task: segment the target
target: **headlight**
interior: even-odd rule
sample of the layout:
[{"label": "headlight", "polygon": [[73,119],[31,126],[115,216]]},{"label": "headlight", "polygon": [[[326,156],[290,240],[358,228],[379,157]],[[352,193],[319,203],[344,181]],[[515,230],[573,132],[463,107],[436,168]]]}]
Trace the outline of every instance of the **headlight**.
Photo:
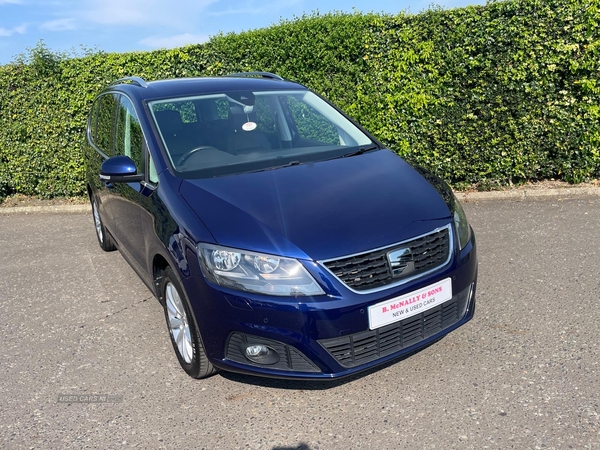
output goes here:
[{"label": "headlight", "polygon": [[459,241],[460,251],[466,246],[469,241],[471,231],[464,211],[458,199],[454,195],[454,208],[453,219],[456,231],[458,235]]},{"label": "headlight", "polygon": [[307,271],[297,260],[288,258],[230,248],[209,244],[198,244],[198,254],[201,266],[208,279],[216,284],[238,290],[278,296],[321,295],[326,294]]}]

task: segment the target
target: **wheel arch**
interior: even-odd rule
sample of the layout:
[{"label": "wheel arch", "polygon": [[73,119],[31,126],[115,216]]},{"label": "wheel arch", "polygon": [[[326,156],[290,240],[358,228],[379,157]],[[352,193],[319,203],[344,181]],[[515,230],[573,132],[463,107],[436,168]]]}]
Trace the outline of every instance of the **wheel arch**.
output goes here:
[{"label": "wheel arch", "polygon": [[160,279],[163,273],[167,267],[173,267],[162,254],[158,253],[154,255],[152,262],[152,275],[154,287],[155,295],[162,306],[166,305],[165,304],[165,300],[161,292],[160,287]]}]

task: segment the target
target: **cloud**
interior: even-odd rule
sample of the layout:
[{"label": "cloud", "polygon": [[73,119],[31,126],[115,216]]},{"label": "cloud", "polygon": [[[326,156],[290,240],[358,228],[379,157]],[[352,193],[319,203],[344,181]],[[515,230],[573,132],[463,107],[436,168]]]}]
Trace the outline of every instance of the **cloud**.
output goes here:
[{"label": "cloud", "polygon": [[50,31],[61,31],[72,30],[76,29],[75,23],[75,19],[71,18],[65,18],[61,19],[53,20],[45,22],[40,25],[40,29]]},{"label": "cloud", "polygon": [[185,33],[167,37],[157,36],[150,36],[139,41],[139,43],[150,48],[172,48],[181,47],[185,45],[203,43],[209,40],[209,36],[205,34],[195,34]]},{"label": "cloud", "polygon": [[200,15],[206,7],[217,0],[112,0],[83,0],[82,14],[87,21],[104,25],[131,25],[135,26],[154,25],[173,27],[180,29],[198,21]]},{"label": "cloud", "polygon": [[111,5],[118,2],[110,0],[105,4],[101,4],[84,14],[85,18],[92,22],[107,25],[145,25],[152,22],[150,13],[146,10],[135,5],[136,1],[125,3],[118,7]]},{"label": "cloud", "polygon": [[234,8],[230,7],[224,10],[209,12],[206,15],[218,17],[229,15],[253,15],[270,13],[280,11],[289,7],[291,7],[301,2],[303,0],[290,0],[272,3],[260,4],[260,6],[256,6],[256,2],[252,0],[245,3],[240,3],[240,7]]},{"label": "cloud", "polygon": [[9,37],[15,34],[25,34],[26,32],[27,24],[22,24],[24,25],[17,26],[9,29],[0,27],[0,37]]}]

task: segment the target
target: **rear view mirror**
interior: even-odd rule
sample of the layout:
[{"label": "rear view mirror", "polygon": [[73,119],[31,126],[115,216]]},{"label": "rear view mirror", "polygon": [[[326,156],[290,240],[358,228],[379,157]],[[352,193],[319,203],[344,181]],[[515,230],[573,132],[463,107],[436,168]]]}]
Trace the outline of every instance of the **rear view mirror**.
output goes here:
[{"label": "rear view mirror", "polygon": [[116,156],[109,158],[102,163],[100,171],[100,180],[106,183],[121,183],[137,182],[145,180],[144,174],[138,174],[136,166],[133,160],[127,156]]}]

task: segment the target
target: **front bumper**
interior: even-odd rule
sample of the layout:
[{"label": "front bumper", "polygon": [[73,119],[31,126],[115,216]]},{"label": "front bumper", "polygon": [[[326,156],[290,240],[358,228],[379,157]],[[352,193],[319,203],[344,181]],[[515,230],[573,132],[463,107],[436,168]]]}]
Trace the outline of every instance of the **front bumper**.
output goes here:
[{"label": "front bumper", "polygon": [[[475,240],[474,235],[468,246],[455,255],[451,264],[439,271],[402,286],[364,295],[351,292],[316,265],[307,267],[316,279],[327,285],[327,296],[297,298],[262,296],[235,291],[208,283],[203,276],[192,276],[184,280],[202,337],[207,356],[216,367],[233,372],[277,378],[304,379],[336,379],[357,373],[408,355],[432,343],[469,321],[474,316],[477,267]],[[422,288],[445,278],[452,278],[453,294],[451,299],[431,309],[395,323],[369,331],[368,314],[369,306]],[[247,359],[243,352],[246,345],[262,341],[277,352],[279,359],[276,364],[258,364]]]}]

